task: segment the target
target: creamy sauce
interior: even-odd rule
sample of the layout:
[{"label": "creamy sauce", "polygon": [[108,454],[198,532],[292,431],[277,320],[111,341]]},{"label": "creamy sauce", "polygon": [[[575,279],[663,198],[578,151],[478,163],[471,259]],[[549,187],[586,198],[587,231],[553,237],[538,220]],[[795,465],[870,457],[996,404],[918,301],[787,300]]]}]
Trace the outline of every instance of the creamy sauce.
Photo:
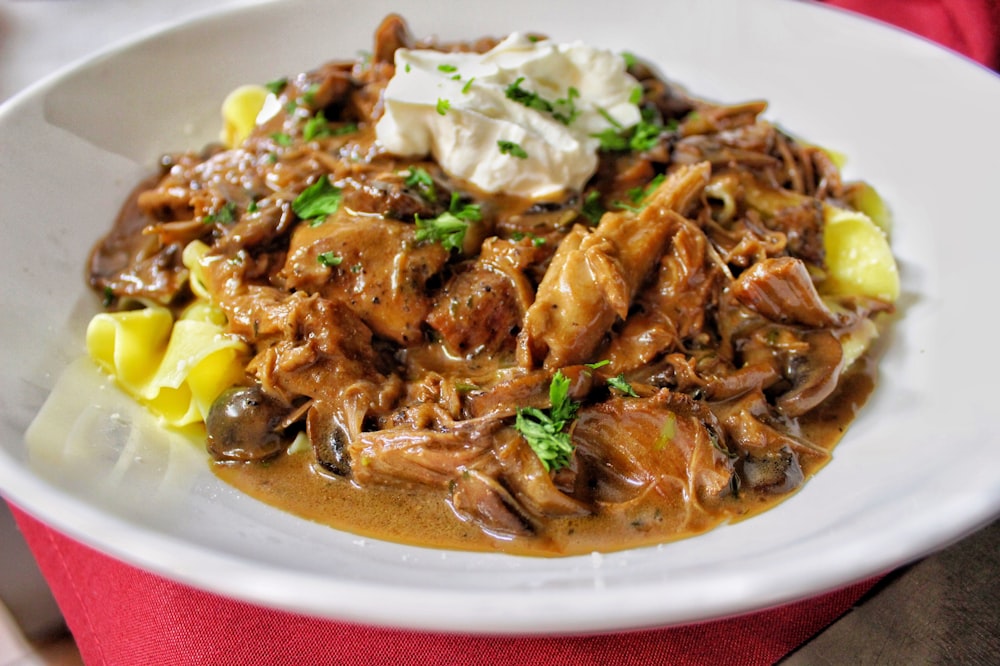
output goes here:
[{"label": "creamy sauce", "polygon": [[[612,551],[678,540],[708,531],[728,519],[736,521],[755,516],[795,494],[746,494],[728,501],[742,513],[728,516],[722,511],[681,533],[661,515],[643,521],[622,519],[617,513],[612,520],[600,513],[579,518],[551,518],[537,536],[506,539],[493,538],[460,518],[446,501],[446,493],[425,489],[372,486],[361,488],[347,480],[318,470],[310,451],[283,455],[264,463],[214,463],[213,470],[223,481],[266,503],[303,518],[366,537],[426,547],[458,550],[493,551],[532,556],[562,556]],[[846,373],[837,392],[798,423],[804,436],[819,447],[831,452],[872,391],[876,366],[867,356]],[[816,473],[828,459],[810,458],[812,466],[805,462],[803,472],[806,478]]]}]

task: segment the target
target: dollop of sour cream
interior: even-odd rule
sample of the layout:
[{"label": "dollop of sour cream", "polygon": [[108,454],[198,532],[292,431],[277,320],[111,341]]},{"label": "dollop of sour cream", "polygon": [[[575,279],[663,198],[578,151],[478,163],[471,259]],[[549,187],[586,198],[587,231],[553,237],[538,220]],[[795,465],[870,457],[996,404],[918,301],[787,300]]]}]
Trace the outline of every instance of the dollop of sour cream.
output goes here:
[{"label": "dollop of sour cream", "polygon": [[447,174],[468,181],[485,192],[511,194],[533,199],[551,198],[568,190],[581,190],[597,168],[600,142],[594,135],[611,128],[627,128],[639,122],[639,83],[627,73],[623,56],[579,43],[560,44],[515,33],[484,54],[398,49],[395,55],[395,72],[384,92],[384,114],[376,125],[377,140],[388,152],[405,157],[432,156]]}]

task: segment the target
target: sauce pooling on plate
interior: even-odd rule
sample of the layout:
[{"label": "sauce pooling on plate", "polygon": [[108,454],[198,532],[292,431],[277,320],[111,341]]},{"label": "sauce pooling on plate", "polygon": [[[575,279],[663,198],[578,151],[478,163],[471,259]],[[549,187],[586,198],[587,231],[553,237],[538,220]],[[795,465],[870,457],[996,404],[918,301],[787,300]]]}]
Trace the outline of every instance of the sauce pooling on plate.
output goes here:
[{"label": "sauce pooling on plate", "polygon": [[[673,540],[758,512],[792,493],[821,466],[872,387],[874,365],[867,352],[878,331],[876,317],[892,310],[899,286],[886,231],[872,220],[874,191],[865,184],[843,182],[834,155],[785,134],[763,118],[764,102],[723,105],[696,99],[630,56],[523,35],[461,44],[417,43],[398,16],[379,25],[371,58],[327,64],[226,101],[253,121],[230,124],[226,144],[164,157],[160,176],[140,186],[90,258],[90,282],[109,305],[87,332],[90,352],[140,399],[176,424],[205,421],[206,444],[219,476],[250,494],[301,516],[369,536],[438,547],[555,555],[613,550]],[[162,356],[133,352],[154,336]],[[425,91],[405,82],[418,66]]]}]

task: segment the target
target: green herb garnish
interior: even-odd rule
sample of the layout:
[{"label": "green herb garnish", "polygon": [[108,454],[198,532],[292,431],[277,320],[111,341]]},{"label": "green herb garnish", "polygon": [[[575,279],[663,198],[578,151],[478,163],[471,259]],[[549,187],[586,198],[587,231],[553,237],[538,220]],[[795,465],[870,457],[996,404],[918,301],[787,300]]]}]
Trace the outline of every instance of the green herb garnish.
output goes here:
[{"label": "green herb garnish", "polygon": [[284,77],[266,83],[264,87],[272,94],[277,95],[281,93],[288,84],[288,79]]},{"label": "green herb garnish", "polygon": [[519,77],[505,89],[505,93],[506,97],[529,108],[543,112],[550,113],[553,109],[552,104],[537,94],[522,88],[520,84],[524,81],[524,77]]},{"label": "green herb garnish", "polygon": [[431,202],[436,201],[437,197],[435,182],[433,178],[428,171],[420,167],[410,167],[408,175],[404,181],[405,185],[416,189],[424,199]]},{"label": "green herb garnish", "polygon": [[613,389],[614,389],[629,397],[639,397],[629,382],[625,378],[623,372],[617,376],[607,380],[607,385]]},{"label": "green herb garnish", "polygon": [[320,138],[330,136],[331,132],[328,122],[323,111],[320,110],[312,117],[307,120],[303,128],[303,137],[305,141],[310,141],[316,138]]},{"label": "green herb garnish", "polygon": [[316,220],[321,221],[327,216],[337,211],[342,199],[342,190],[332,184],[327,176],[323,176],[297,196],[292,205],[293,210],[302,220]]},{"label": "green herb garnish", "polygon": [[595,225],[599,223],[601,218],[606,211],[601,202],[601,193],[597,190],[592,190],[586,195],[581,209],[581,213],[590,223]]},{"label": "green herb garnish", "polygon": [[553,118],[566,125],[572,123],[580,113],[575,105],[575,101],[579,96],[579,91],[573,87],[568,88],[566,97],[552,102],[535,93],[520,87],[525,77],[519,77],[505,89],[505,96],[513,101],[540,112],[552,114]]},{"label": "green herb garnish", "polygon": [[507,154],[520,159],[527,159],[529,154],[518,144],[514,142],[502,140],[498,140],[497,144],[502,154]]},{"label": "green herb garnish", "polygon": [[635,152],[641,152],[652,149],[658,142],[660,137],[668,128],[657,122],[653,116],[653,112],[648,110],[642,111],[642,118],[637,124],[627,128],[624,127],[604,110],[599,110],[612,126],[592,136],[600,141],[600,149],[604,151],[616,151],[629,150]]},{"label": "green herb garnish", "polygon": [[553,106],[552,114],[554,118],[563,124],[568,126],[576,119],[580,112],[575,105],[575,101],[579,96],[579,91],[574,87],[568,87],[566,98],[556,100]]},{"label": "green herb garnish", "polygon": [[232,223],[236,220],[237,212],[236,204],[231,201],[227,201],[218,209],[214,212],[206,216],[201,220],[206,224],[211,224],[215,223],[222,224],[228,224]]},{"label": "green herb garnish", "polygon": [[317,255],[317,262],[323,266],[332,267],[338,266],[342,263],[343,259],[331,251],[324,252]]},{"label": "green herb garnish", "polygon": [[446,250],[461,250],[466,232],[471,222],[482,220],[480,206],[473,204],[461,204],[458,192],[452,192],[449,210],[434,218],[424,219],[415,214],[416,233],[415,240],[419,242],[427,241],[440,243]]},{"label": "green herb garnish", "polygon": [[550,407],[546,410],[530,407],[518,408],[514,426],[539,458],[548,472],[568,466],[573,452],[573,447],[570,435],[565,429],[574,418],[580,405],[569,398],[570,380],[559,370],[553,375],[549,388]]},{"label": "green herb garnish", "polygon": [[436,107],[437,113],[441,115],[446,115],[447,111],[451,108],[451,104],[449,100],[442,98],[437,99]]},{"label": "green herb garnish", "polygon": [[289,134],[281,132],[282,133],[275,133],[271,134],[271,139],[276,143],[281,146],[286,147],[290,146],[292,142],[292,138]]}]

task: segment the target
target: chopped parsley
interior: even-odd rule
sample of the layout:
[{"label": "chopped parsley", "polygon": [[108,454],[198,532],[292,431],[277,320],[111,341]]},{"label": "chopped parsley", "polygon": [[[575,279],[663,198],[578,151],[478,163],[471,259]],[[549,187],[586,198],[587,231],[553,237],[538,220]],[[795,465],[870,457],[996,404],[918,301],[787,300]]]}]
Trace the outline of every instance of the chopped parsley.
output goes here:
[{"label": "chopped parsley", "polygon": [[521,159],[527,159],[529,154],[518,144],[514,142],[502,140],[498,140],[497,144],[502,154],[506,154]]},{"label": "chopped parsley", "polygon": [[595,225],[599,223],[601,218],[606,211],[601,201],[601,193],[597,190],[592,190],[586,195],[581,209],[581,213],[591,224]]},{"label": "chopped parsley", "polygon": [[460,195],[456,192],[452,192],[449,210],[434,218],[424,219],[415,214],[416,233],[415,240],[419,242],[427,241],[438,242],[447,250],[457,249],[461,251],[467,229],[471,223],[482,220],[480,206],[473,204],[460,204]]},{"label": "chopped parsley", "polygon": [[317,262],[322,265],[328,267],[334,267],[339,266],[344,259],[331,251],[327,252],[324,252],[317,255]]},{"label": "chopped parsley", "polygon": [[471,90],[474,80],[475,82],[475,77],[471,77],[464,85],[461,91],[464,94],[468,94]]},{"label": "chopped parsley", "polygon": [[301,219],[322,221],[325,217],[337,211],[342,199],[342,190],[332,184],[327,176],[323,176],[305,190],[292,202],[292,209]]},{"label": "chopped parsley", "polygon": [[203,217],[202,221],[206,224],[211,224],[215,223],[222,224],[231,224],[236,220],[237,214],[237,208],[235,203],[231,201],[227,201],[214,212]]},{"label": "chopped parsley", "polygon": [[566,97],[552,102],[535,93],[520,87],[525,77],[519,77],[505,89],[505,97],[536,111],[550,114],[558,121],[566,125],[571,124],[579,114],[579,110],[575,107],[575,101],[579,96],[579,91],[573,87],[568,88]]},{"label": "chopped parsley", "polygon": [[291,136],[286,133],[280,132],[271,134],[271,139],[280,146],[287,147],[291,145],[292,141]]},{"label": "chopped parsley", "polygon": [[530,407],[518,408],[514,427],[526,441],[542,462],[547,471],[554,471],[569,465],[573,450],[570,434],[565,429],[575,418],[580,405],[569,398],[570,379],[559,370],[553,375],[549,388],[550,407],[546,410]]},{"label": "chopped parsley", "polygon": [[403,183],[408,187],[415,188],[424,200],[431,202],[436,201],[437,197],[435,182],[433,178],[427,170],[420,167],[409,167],[409,173]]},{"label": "chopped parsley", "polygon": [[284,77],[266,83],[264,87],[272,94],[277,95],[281,93],[288,84],[288,79]]},{"label": "chopped parsley", "polygon": [[625,378],[623,372],[617,376],[607,380],[607,385],[611,388],[629,397],[639,397],[632,386]]},{"label": "chopped parsley", "polygon": [[311,84],[303,94],[302,98],[305,103],[310,106],[314,106],[316,95],[320,88],[319,84],[313,83],[315,84]]},{"label": "chopped parsley", "polygon": [[505,89],[505,96],[510,99],[527,107],[542,112],[551,113],[553,109],[552,104],[537,94],[522,88],[520,84],[524,81],[524,77],[519,77]]},{"label": "chopped parsley", "polygon": [[458,68],[454,65],[450,64],[441,64],[436,68],[440,71],[444,73],[451,73],[456,72]]},{"label": "chopped parsley", "polygon": [[627,68],[631,68],[637,64],[637,59],[635,55],[627,51],[621,52],[621,55]]},{"label": "chopped parsley", "polygon": [[449,100],[442,98],[437,99],[436,107],[437,113],[441,115],[446,115],[447,111],[451,108],[451,104]]},{"label": "chopped parsley", "polygon": [[568,87],[566,98],[556,100],[552,113],[554,118],[563,124],[568,126],[576,119],[580,112],[575,105],[575,101],[579,96],[579,91],[574,87]]},{"label": "chopped parsley", "polygon": [[[637,205],[642,203],[666,178],[665,174],[661,173],[655,176],[646,186],[639,186],[629,189],[626,193],[632,203]],[[617,201],[616,203],[619,207],[628,209],[637,212],[645,206],[630,206]]]},{"label": "chopped parsley", "polygon": [[642,118],[637,124],[627,128],[622,125],[605,111],[601,110],[602,114],[612,126],[599,133],[592,135],[600,141],[600,149],[604,151],[626,151],[641,152],[649,150],[657,144],[661,135],[669,129],[656,121],[652,111],[646,110],[642,111]]},{"label": "chopped parsley", "polygon": [[325,116],[324,112],[321,110],[312,117],[307,120],[303,128],[303,137],[305,141],[310,141],[316,138],[320,138],[330,136],[331,132],[329,124]]}]

